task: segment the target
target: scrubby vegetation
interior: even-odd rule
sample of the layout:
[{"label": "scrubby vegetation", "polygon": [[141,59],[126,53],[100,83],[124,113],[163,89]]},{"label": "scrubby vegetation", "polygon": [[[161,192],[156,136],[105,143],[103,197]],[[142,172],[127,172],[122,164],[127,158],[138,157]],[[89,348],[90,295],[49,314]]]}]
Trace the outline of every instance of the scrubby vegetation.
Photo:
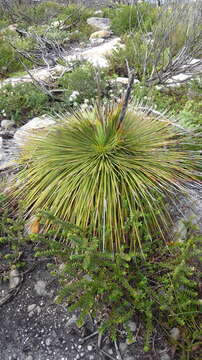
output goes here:
[{"label": "scrubby vegetation", "polygon": [[0,119],[9,118],[15,121],[16,125],[24,123],[27,119],[38,115],[45,112],[48,110],[49,104],[49,100],[48,96],[41,91],[32,84],[30,83],[25,83],[23,84],[19,84],[14,87],[11,85],[6,85],[0,89]]},{"label": "scrubby vegetation", "polygon": [[[99,12],[96,16],[111,18],[111,36],[121,36],[122,45],[118,47],[107,57],[109,65],[106,69],[96,68],[85,60],[66,61],[66,55],[90,45],[89,37],[96,30],[85,21],[94,14],[95,10],[68,3],[46,2],[28,5],[23,2],[10,6],[3,2],[0,8],[0,120],[14,120],[15,127],[21,126],[33,117],[48,114],[56,115],[56,125],[28,139],[20,155],[18,166],[10,184],[8,194],[4,194],[5,182],[0,183],[0,246],[3,251],[0,258],[4,280],[11,267],[26,268],[26,264],[19,260],[24,247],[34,244],[35,257],[41,256],[50,259],[50,269],[61,284],[57,301],[70,304],[69,310],[79,309],[80,315],[78,323],[81,327],[89,314],[97,319],[100,333],[107,333],[114,342],[123,331],[129,342],[134,342],[134,336],[127,324],[130,319],[135,319],[143,330],[145,335],[144,351],[150,350],[153,330],[160,327],[170,343],[177,360],[199,360],[200,336],[200,242],[202,236],[198,227],[189,222],[185,223],[186,235],[183,240],[172,232],[176,220],[172,210],[172,205],[178,197],[183,197],[193,182],[200,186],[202,163],[201,159],[202,99],[201,66],[201,13],[195,4],[173,2],[161,7],[146,3],[127,5],[121,2]],[[29,72],[32,81],[18,84],[2,83],[6,79],[19,78]],[[50,76],[41,80],[31,74],[39,68],[52,70]],[[184,82],[175,84],[172,79],[183,72],[194,75]],[[169,336],[170,330],[177,327],[180,335],[176,340]],[[28,221],[30,234],[25,235],[24,228]],[[198,67],[192,62],[197,60]]]}]

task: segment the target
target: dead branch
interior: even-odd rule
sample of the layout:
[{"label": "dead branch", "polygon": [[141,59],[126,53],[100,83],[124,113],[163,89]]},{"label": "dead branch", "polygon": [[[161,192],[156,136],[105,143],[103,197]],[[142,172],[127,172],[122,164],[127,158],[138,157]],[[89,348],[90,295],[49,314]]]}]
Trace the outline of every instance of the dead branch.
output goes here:
[{"label": "dead branch", "polygon": [[121,128],[120,127],[125,117],[127,108],[128,106],[129,100],[133,85],[135,77],[135,74],[133,69],[132,71],[130,71],[128,84],[127,88],[123,101],[123,103],[120,115],[118,120],[117,127],[117,128]]}]

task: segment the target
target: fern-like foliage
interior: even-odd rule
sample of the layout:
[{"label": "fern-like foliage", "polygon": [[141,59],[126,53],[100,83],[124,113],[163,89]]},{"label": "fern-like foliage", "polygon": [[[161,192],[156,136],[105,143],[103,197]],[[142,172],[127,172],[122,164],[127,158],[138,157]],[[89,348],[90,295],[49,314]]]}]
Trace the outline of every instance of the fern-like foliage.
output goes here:
[{"label": "fern-like foliage", "polygon": [[[99,319],[101,333],[107,331],[114,340],[118,330],[130,319],[138,315],[145,324],[145,349],[148,349],[154,324],[157,323],[164,327],[168,332],[170,328],[177,326],[184,331],[186,330],[186,335],[189,345],[192,338],[193,343],[198,339],[200,331],[197,319],[200,311],[199,286],[198,260],[201,254],[199,244],[201,237],[191,236],[183,243],[170,243],[166,245],[158,239],[145,242],[143,247],[144,257],[141,251],[131,252],[123,247],[119,253],[103,252],[99,251],[99,240],[94,237],[86,237],[83,231],[73,225],[63,222],[61,233],[56,236],[69,237],[74,243],[74,248],[68,247],[63,243],[51,238],[50,234],[42,235],[35,235],[39,244],[39,237],[44,245],[43,251],[40,244],[36,255],[55,255],[64,266],[60,268],[53,266],[53,273],[57,276],[61,285],[58,300],[68,302],[68,310],[80,309],[79,325],[83,325],[88,314]],[[57,220],[54,216],[45,213],[45,217],[51,217],[53,221],[61,224],[61,220]],[[128,330],[128,337],[133,336]]]}]

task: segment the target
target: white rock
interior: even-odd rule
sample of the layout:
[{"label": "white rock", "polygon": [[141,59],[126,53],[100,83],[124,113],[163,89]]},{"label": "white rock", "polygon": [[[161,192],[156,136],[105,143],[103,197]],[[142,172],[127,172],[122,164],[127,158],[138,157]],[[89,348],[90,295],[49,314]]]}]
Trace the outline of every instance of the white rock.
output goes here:
[{"label": "white rock", "polygon": [[160,356],[160,360],[171,360],[170,356],[166,353],[161,355]]},{"label": "white rock", "polygon": [[118,78],[114,79],[114,82],[124,84],[122,85],[127,85],[129,80],[127,77],[116,77]]},{"label": "white rock", "polygon": [[84,279],[88,281],[93,281],[92,277],[87,274],[83,276]]},{"label": "white rock", "polygon": [[131,331],[131,332],[135,332],[137,328],[137,326],[135,322],[131,321],[130,320],[127,324],[127,325]]},{"label": "white rock", "polygon": [[16,123],[12,120],[5,120],[7,119],[1,121],[1,127],[6,130],[8,130],[14,126],[15,124]]},{"label": "white rock", "polygon": [[96,47],[85,51],[81,54],[82,58],[87,60],[93,64],[95,66],[103,67],[103,68],[108,66],[108,62],[106,58],[106,56],[107,56],[111,55],[112,51],[118,47],[121,46],[121,39],[117,37],[118,38],[114,38],[107,42]]},{"label": "white rock", "polygon": [[180,219],[175,225],[174,228],[174,232],[173,230],[175,240],[181,242],[184,240],[186,240],[187,236],[187,227],[184,221],[182,220],[184,219]]},{"label": "white rock", "polygon": [[27,311],[29,312],[33,311],[36,307],[36,304],[32,304],[28,306]]},{"label": "white rock", "polygon": [[51,23],[51,27],[56,27],[56,28],[60,26],[61,25],[61,21],[55,21]]},{"label": "white rock", "polygon": [[7,27],[8,30],[11,31],[16,31],[17,27],[17,26],[16,22],[15,24],[12,24]]},{"label": "white rock", "polygon": [[36,117],[31,120],[26,124],[17,130],[14,136],[14,140],[17,145],[19,146],[23,146],[27,140],[30,135],[38,134],[39,131],[48,128],[53,125],[55,124],[55,120],[49,116],[45,115],[44,115],[40,117]]},{"label": "white rock", "polygon": [[110,20],[109,18],[93,17],[92,17],[87,19],[87,24],[97,29],[98,30],[109,30],[110,28]]},{"label": "white rock", "polygon": [[88,345],[87,348],[88,351],[92,351],[93,349],[92,345]]},{"label": "white rock", "polygon": [[106,39],[110,37],[111,36],[111,32],[110,31],[102,30],[101,31],[97,31],[91,34],[90,39],[90,40],[94,39],[103,38],[101,39]]},{"label": "white rock", "polygon": [[[128,78],[124,77],[117,77],[116,80],[117,83],[126,84],[128,84]],[[134,83],[134,85],[139,83],[141,82],[137,79],[134,79],[133,85]]]},{"label": "white rock", "polygon": [[14,269],[10,271],[9,278],[9,289],[13,289],[17,287],[19,285],[20,281],[20,275],[18,270],[16,269]]},{"label": "white rock", "polygon": [[51,338],[47,338],[45,342],[47,346],[50,346],[51,342]]},{"label": "white rock", "polygon": [[98,10],[94,12],[94,15],[102,15],[102,10]]},{"label": "white rock", "polygon": [[102,38],[93,38],[91,39],[90,37],[90,43],[93,45],[99,45],[103,43],[104,41],[104,39]]},{"label": "white rock", "polygon": [[[15,164],[17,164],[15,160],[11,160],[7,161],[3,161],[2,165],[1,163],[0,166],[0,171],[4,171],[15,166],[17,165]],[[3,151],[0,150],[0,161],[4,160],[4,155]]]},{"label": "white rock", "polygon": [[128,347],[127,343],[120,343],[119,345],[120,351],[124,354]]},{"label": "white rock", "polygon": [[171,329],[170,333],[170,337],[175,340],[178,340],[180,336],[180,332],[179,328],[175,327]]},{"label": "white rock", "polygon": [[34,288],[36,292],[39,296],[45,296],[47,295],[46,286],[46,282],[41,280],[40,280],[38,281],[37,281],[34,287]]},{"label": "white rock", "polygon": [[75,324],[78,319],[76,315],[75,314],[67,321],[66,325],[67,327],[73,325],[71,324]]},{"label": "white rock", "polygon": [[25,360],[33,360],[33,356],[32,355],[28,355]]}]

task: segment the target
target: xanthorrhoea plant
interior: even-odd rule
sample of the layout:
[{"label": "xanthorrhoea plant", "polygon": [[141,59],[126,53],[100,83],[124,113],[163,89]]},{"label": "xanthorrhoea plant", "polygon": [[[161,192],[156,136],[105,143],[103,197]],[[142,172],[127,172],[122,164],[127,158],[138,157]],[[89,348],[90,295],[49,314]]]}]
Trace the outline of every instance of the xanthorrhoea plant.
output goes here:
[{"label": "xanthorrhoea plant", "polygon": [[24,200],[27,215],[35,214],[40,210],[47,210],[62,220],[75,224],[101,240],[100,247],[108,250],[119,251],[123,244],[132,250],[141,245],[146,233],[149,237],[155,232],[162,236],[169,218],[162,201],[158,199],[163,193],[170,197],[175,190],[183,191],[187,181],[193,177],[193,170],[197,161],[190,149],[190,134],[175,125],[164,117],[149,115],[137,106],[131,107],[127,110],[124,119],[120,124],[121,106],[112,106],[100,111],[95,107],[93,111],[77,112],[72,115],[65,116],[47,133],[42,136],[30,139],[25,146],[21,159],[22,168],[18,174],[18,184],[15,193]]}]

